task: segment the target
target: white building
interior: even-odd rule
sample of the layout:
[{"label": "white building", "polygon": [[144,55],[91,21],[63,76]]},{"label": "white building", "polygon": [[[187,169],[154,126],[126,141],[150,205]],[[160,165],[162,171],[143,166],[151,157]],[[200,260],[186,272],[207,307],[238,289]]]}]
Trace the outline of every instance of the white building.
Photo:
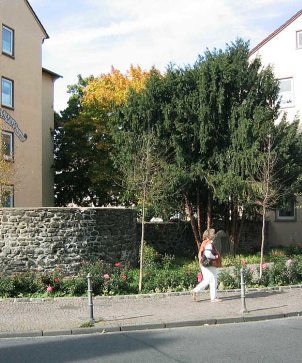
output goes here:
[{"label": "white building", "polygon": [[[293,121],[297,116],[300,120],[300,129],[302,132],[302,9],[251,50],[250,54],[250,58],[260,57],[263,67],[271,65],[276,78],[280,80],[281,116],[286,112],[288,121]],[[290,203],[282,209],[276,211],[270,215],[269,224],[269,244],[273,246],[284,245],[288,245],[292,243],[302,243],[302,198],[299,198],[298,202],[294,205]]]}]

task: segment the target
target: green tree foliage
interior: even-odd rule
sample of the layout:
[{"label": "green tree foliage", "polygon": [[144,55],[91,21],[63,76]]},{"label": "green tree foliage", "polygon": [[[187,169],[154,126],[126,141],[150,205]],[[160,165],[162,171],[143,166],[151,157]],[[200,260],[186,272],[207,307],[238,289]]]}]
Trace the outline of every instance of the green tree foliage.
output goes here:
[{"label": "green tree foliage", "polygon": [[276,181],[289,196],[301,191],[301,136],[298,132],[298,121],[290,124],[284,119],[278,123],[279,109],[278,95],[279,87],[271,68],[263,68],[260,59],[249,60],[249,44],[239,39],[222,50],[207,50],[194,65],[181,68],[170,65],[163,76],[155,69],[143,73],[140,68],[132,67],[128,77],[113,69],[111,74],[101,76],[97,81],[79,78],[79,83],[70,89],[72,94],[68,108],[62,114],[57,132],[56,176],[58,204],[63,205],[72,200],[80,205],[91,200],[97,205],[103,204],[123,194],[123,203],[139,203],[141,199],[136,189],[125,188],[125,165],[129,167],[138,154],[139,138],[151,131],[158,151],[165,149],[165,166],[157,177],[165,181],[161,186],[160,199],[151,203],[161,210],[162,216],[167,216],[174,211],[186,211],[190,219],[197,245],[200,245],[203,228],[212,227],[213,217],[222,221],[222,227],[230,234],[234,249],[238,246],[244,221],[259,215],[259,188],[255,187],[261,162],[265,156],[265,141],[270,133],[274,142],[273,152],[278,154]]},{"label": "green tree foliage", "polygon": [[110,203],[114,204],[116,197],[118,194],[118,189],[114,181],[114,170],[110,155],[112,147],[112,143],[102,121],[104,112],[100,109],[83,107],[81,103],[84,94],[84,90],[88,83],[93,80],[93,77],[83,78],[78,75],[78,84],[69,87],[69,91],[71,96],[68,102],[68,106],[61,114],[56,116],[55,142],[55,172],[56,204],[62,206],[72,203],[79,205],[93,205],[97,206]]},{"label": "green tree foliage", "polygon": [[73,202],[79,205],[94,205],[98,206],[116,203],[120,196],[119,173],[115,168],[112,159],[115,152],[110,131],[114,106],[125,103],[128,93],[132,89],[138,92],[144,88],[144,84],[150,73],[145,71],[138,67],[131,66],[129,71],[125,74],[113,68],[108,74],[102,74],[96,78],[92,77],[84,78],[78,75],[78,83],[68,87],[71,94],[67,107],[56,120],[55,140],[56,198],[57,205],[64,205]]},{"label": "green tree foliage", "polygon": [[253,212],[253,203],[250,203],[250,186],[249,179],[257,169],[257,162],[261,146],[265,136],[274,128],[274,123],[278,114],[278,83],[274,78],[270,68],[262,69],[260,60],[249,61],[249,50],[248,43],[238,40],[225,48],[224,52],[220,51],[206,52],[200,64],[200,94],[202,106],[200,115],[201,139],[208,140],[209,144],[202,143],[203,149],[213,151],[206,157],[208,164],[206,168],[208,174],[207,179],[216,201],[222,203],[226,211],[231,213],[231,219],[225,218],[225,227],[228,231],[235,248],[238,246],[243,221]]},{"label": "green tree foliage", "polygon": [[[169,150],[169,168],[165,171],[170,173],[170,182],[165,185],[169,194],[174,196],[170,206],[178,202],[178,210],[185,206],[191,221],[196,243],[200,243],[203,228],[212,226],[212,212],[224,221],[224,227],[229,233],[236,249],[238,245],[243,222],[248,218],[252,218],[257,212],[251,180],[259,169],[258,162],[261,158],[264,141],[267,135],[277,133],[278,150],[281,154],[279,169],[291,173],[282,182],[290,188],[301,172],[301,167],[298,158],[300,145],[297,130],[284,121],[279,126],[274,125],[279,113],[278,95],[278,82],[274,77],[271,68],[263,69],[259,59],[250,62],[248,44],[240,39],[226,47],[225,51],[220,50],[206,51],[193,67],[177,68],[170,65],[164,77],[155,74],[149,79],[143,92],[130,96],[127,102],[116,114],[120,124],[119,132],[123,128],[129,132],[141,133],[151,126],[156,132],[160,143],[167,146]],[[287,163],[293,168],[286,168]]]}]

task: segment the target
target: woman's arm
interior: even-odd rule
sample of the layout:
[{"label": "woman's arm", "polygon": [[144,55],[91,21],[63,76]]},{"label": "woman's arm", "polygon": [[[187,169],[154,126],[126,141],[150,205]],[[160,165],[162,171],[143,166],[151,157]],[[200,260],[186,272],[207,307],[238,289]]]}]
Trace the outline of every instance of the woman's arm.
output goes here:
[{"label": "woman's arm", "polygon": [[202,249],[202,245],[199,249],[198,256],[198,260],[200,264],[202,260],[202,256],[204,249],[203,247]]}]

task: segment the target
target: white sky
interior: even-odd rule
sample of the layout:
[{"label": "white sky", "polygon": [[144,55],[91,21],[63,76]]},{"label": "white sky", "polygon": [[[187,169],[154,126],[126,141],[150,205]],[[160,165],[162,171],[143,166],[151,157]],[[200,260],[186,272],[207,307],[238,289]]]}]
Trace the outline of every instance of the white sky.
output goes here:
[{"label": "white sky", "polygon": [[206,48],[225,48],[225,43],[230,43],[238,37],[249,40],[252,48],[302,8],[301,0],[28,0],[51,38],[43,43],[43,67],[60,74],[63,78],[56,81],[54,110],[60,111],[66,108],[68,98],[67,85],[77,83],[77,75],[88,76],[92,74],[96,76],[109,72],[112,66],[123,71],[129,69],[130,64],[139,65],[144,69],[150,69],[153,65],[163,71],[170,62],[180,66],[195,63],[199,54],[203,54]]}]

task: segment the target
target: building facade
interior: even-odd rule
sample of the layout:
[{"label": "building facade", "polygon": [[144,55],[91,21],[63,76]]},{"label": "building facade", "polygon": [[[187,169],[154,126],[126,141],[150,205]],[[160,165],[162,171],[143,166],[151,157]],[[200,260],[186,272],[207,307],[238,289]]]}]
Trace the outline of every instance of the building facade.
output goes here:
[{"label": "building facade", "polygon": [[[260,57],[263,66],[272,66],[275,76],[280,81],[280,104],[281,108],[280,119],[286,113],[289,123],[297,117],[300,121],[300,131],[302,131],[302,56],[302,9],[251,50],[250,54],[250,58]],[[302,243],[302,198],[298,196],[297,203],[289,202],[279,209],[271,213],[269,217],[269,244],[273,246]]]},{"label": "building facade", "polygon": [[54,88],[54,81],[61,76],[42,68],[42,44],[49,36],[27,0],[1,0],[0,5],[1,42],[0,63],[1,91],[0,118],[1,134],[1,144],[2,156],[10,166],[11,171],[7,181],[1,184],[1,199],[3,207],[41,207],[54,205],[53,160],[53,141],[52,132],[54,125],[54,112],[53,108]]}]

